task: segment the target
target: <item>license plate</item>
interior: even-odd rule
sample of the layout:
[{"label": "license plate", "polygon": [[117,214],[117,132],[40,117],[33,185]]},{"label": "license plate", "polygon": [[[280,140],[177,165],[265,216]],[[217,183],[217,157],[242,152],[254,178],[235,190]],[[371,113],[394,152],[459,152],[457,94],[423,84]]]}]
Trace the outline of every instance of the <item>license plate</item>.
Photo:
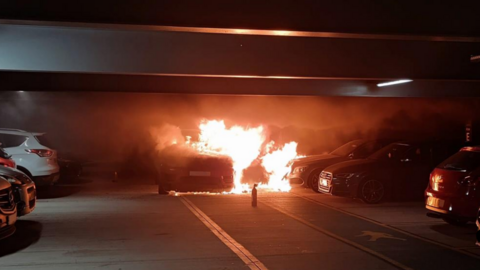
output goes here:
[{"label": "license plate", "polygon": [[15,223],[17,219],[17,215],[15,214],[13,215],[7,216],[7,221],[8,225],[12,225],[15,224]]},{"label": "license plate", "polygon": [[433,197],[428,197],[427,201],[427,205],[438,208],[442,208],[444,205],[445,201],[441,199]]},{"label": "license plate", "polygon": [[326,179],[322,179],[321,181],[321,185],[324,186],[328,186],[328,181]]},{"label": "license plate", "polygon": [[190,171],[189,175],[192,176],[211,176],[211,172],[207,171]]}]

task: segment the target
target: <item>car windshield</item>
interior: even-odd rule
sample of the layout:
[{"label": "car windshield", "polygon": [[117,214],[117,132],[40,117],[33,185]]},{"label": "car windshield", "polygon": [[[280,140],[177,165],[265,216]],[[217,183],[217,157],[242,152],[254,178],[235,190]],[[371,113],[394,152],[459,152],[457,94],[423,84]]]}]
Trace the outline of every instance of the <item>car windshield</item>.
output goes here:
[{"label": "car windshield", "polygon": [[369,155],[369,159],[393,159],[398,158],[404,155],[407,150],[411,148],[411,146],[407,144],[404,144],[396,143],[387,146],[381,149],[370,156]]},{"label": "car windshield", "polygon": [[480,152],[468,151],[460,151],[455,154],[447,159],[438,166],[438,168],[449,170],[470,171],[480,166]]},{"label": "car windshield", "polygon": [[44,135],[35,135],[36,140],[42,145],[49,148],[53,148],[52,144],[50,142],[46,136]]},{"label": "car windshield", "polygon": [[355,140],[341,146],[330,153],[331,155],[342,156],[347,156],[351,153],[359,146],[365,142],[366,141],[360,140]]}]

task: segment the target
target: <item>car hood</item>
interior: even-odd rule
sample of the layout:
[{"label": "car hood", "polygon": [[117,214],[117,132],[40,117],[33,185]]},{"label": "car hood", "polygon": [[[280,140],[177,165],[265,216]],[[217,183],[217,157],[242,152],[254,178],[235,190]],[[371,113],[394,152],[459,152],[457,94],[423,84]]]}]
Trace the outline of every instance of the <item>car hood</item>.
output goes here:
[{"label": "car hood", "polygon": [[352,160],[338,163],[328,167],[324,170],[333,173],[361,173],[361,172],[369,170],[377,166],[379,166],[379,162],[377,160],[369,159],[361,159],[357,160]]},{"label": "car hood", "polygon": [[348,160],[348,158],[343,156],[338,156],[327,154],[323,155],[308,156],[304,158],[298,160],[293,163],[292,167],[306,166],[320,164],[334,164],[334,163]]},{"label": "car hood", "polygon": [[30,183],[31,181],[31,180],[27,175],[20,171],[16,169],[0,166],[0,176],[6,177],[7,176],[17,179],[23,183],[24,184]]}]

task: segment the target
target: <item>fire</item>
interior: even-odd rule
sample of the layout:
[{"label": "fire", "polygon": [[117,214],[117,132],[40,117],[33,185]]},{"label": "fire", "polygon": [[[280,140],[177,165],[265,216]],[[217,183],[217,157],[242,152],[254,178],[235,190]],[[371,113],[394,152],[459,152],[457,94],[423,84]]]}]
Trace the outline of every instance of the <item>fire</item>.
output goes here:
[{"label": "fire", "polygon": [[234,180],[235,187],[232,193],[239,193],[250,190],[248,185],[242,184],[241,181],[243,175],[243,171],[250,166],[255,159],[260,155],[261,147],[264,143],[266,139],[263,126],[259,126],[254,128],[246,128],[238,126],[234,126],[230,128],[226,128],[224,121],[219,121],[213,120],[209,121],[203,120],[199,127],[200,133],[198,142],[191,144],[198,152],[205,152],[216,153],[228,156],[233,160],[233,168],[236,174]]},{"label": "fire", "polygon": [[[291,165],[291,161],[297,157],[297,143],[293,141],[282,146],[276,146],[273,141],[267,143],[267,133],[265,127],[261,125],[256,127],[244,127],[236,125],[228,128],[225,124],[223,120],[202,120],[199,126],[200,133],[197,141],[192,141],[192,138],[188,136],[182,140],[175,140],[175,143],[183,143],[200,153],[216,154],[223,155],[230,157],[233,163],[233,168],[235,172],[234,187],[231,193],[236,193],[251,192],[251,187],[247,184],[242,183],[243,173],[255,160],[259,159],[268,176],[268,182],[259,184],[258,188],[273,191],[277,191],[288,192],[291,188],[289,182],[284,178],[290,170]],[[157,139],[157,141],[164,143],[164,141]]]},{"label": "fire", "polygon": [[261,184],[258,188],[264,188],[271,189],[275,191],[281,191],[285,192],[289,191],[291,187],[288,180],[284,179],[284,176],[290,172],[291,166],[290,161],[294,159],[297,155],[296,149],[297,147],[297,142],[290,142],[284,146],[271,152],[266,154],[262,159],[262,165],[265,169],[269,176],[268,183],[266,184]]}]

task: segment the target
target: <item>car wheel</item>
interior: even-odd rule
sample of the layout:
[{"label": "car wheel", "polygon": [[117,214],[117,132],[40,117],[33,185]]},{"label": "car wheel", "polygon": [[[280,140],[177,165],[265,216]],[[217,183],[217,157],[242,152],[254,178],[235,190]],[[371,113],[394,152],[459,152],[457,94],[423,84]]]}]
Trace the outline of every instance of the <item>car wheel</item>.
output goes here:
[{"label": "car wheel", "polygon": [[385,188],[384,184],[380,181],[373,179],[367,179],[363,181],[359,187],[359,195],[360,199],[366,203],[371,204],[375,204],[380,202],[384,199],[385,195]]},{"label": "car wheel", "polygon": [[467,225],[468,221],[460,220],[453,218],[443,218],[444,221],[451,225],[458,226],[463,226]]},{"label": "car wheel", "polygon": [[319,188],[318,190],[319,179],[321,171],[315,171],[310,174],[308,183],[309,183],[310,188],[314,191],[318,193],[320,193]]}]

